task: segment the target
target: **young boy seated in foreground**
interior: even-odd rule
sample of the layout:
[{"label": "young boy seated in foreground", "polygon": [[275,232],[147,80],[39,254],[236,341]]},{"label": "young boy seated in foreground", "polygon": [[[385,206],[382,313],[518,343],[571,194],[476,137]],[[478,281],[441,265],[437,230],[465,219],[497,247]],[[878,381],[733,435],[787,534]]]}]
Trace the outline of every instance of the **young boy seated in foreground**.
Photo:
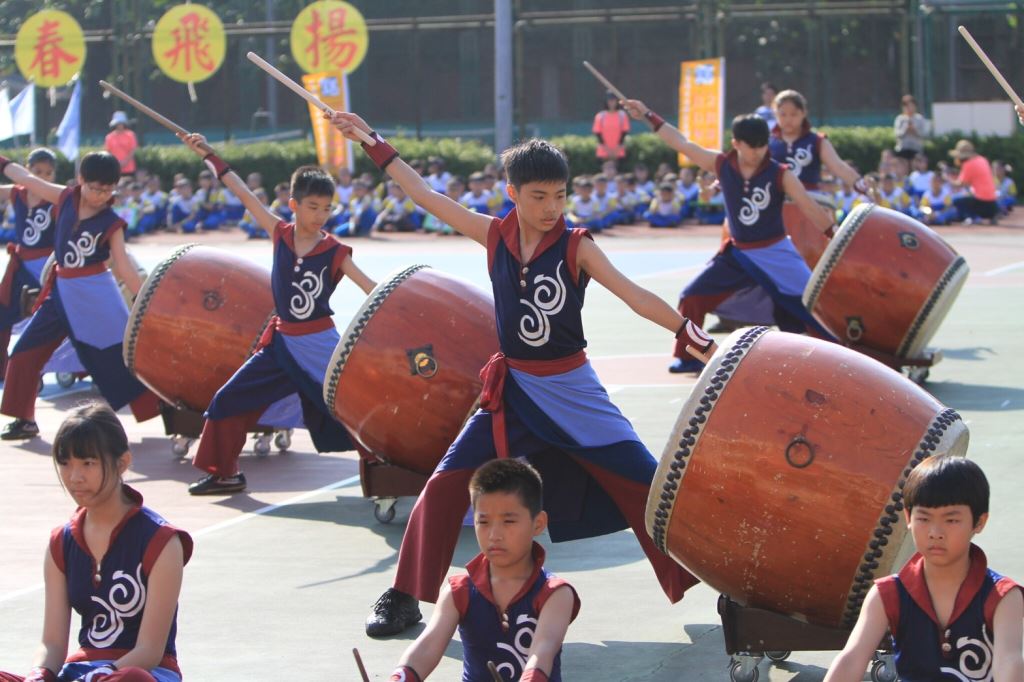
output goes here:
[{"label": "young boy seated in foreground", "polygon": [[970,540],[983,529],[988,519],[989,485],[979,466],[966,458],[945,455],[928,458],[910,473],[903,490],[906,519],[917,552],[897,574],[878,580],[867,595],[857,623],[845,647],[829,669],[825,682],[859,681],[887,629],[892,633],[898,678],[907,682],[949,680],[990,680],[1016,682],[1023,680],[1022,637],[1024,605],[1021,588],[1013,581],[987,568],[985,553]]},{"label": "young boy seated in foreground", "polygon": [[544,549],[532,539],[545,531],[548,515],[541,509],[542,487],[540,476],[530,465],[515,459],[490,460],[476,471],[469,484],[477,540],[482,552],[467,565],[468,574],[453,576],[446,580],[429,624],[402,657],[390,680],[400,682],[417,682],[426,678],[437,666],[457,627],[464,647],[463,679],[492,679],[487,664],[493,662],[501,678],[529,682],[560,681],[560,652],[568,626],[578,613],[580,602],[573,587],[544,569]]}]

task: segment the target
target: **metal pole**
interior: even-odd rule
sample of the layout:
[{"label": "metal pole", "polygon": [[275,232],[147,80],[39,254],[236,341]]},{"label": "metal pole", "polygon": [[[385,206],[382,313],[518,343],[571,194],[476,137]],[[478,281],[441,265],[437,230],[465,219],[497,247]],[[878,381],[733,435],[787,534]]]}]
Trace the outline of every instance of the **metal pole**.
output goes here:
[{"label": "metal pole", "polygon": [[[269,73],[266,77],[268,122],[271,128],[275,130],[278,126],[277,87],[277,82]],[[276,60],[276,36],[272,34],[268,34],[265,43],[265,52],[267,60],[273,64]],[[266,0],[265,5],[265,20],[268,22],[274,22],[274,0]]]},{"label": "metal pole", "polygon": [[512,36],[513,16],[511,0],[495,0],[495,79],[494,91],[495,127],[495,150],[499,153],[511,145],[513,137],[513,61]]}]

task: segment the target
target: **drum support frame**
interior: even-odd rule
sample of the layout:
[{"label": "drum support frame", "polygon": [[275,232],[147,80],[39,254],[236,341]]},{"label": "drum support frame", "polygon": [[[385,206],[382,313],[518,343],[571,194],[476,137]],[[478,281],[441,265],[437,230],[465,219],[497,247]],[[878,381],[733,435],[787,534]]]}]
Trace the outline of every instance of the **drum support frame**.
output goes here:
[{"label": "drum support frame", "polygon": [[389,523],[395,517],[395,507],[398,497],[417,497],[425,486],[430,476],[384,462],[360,450],[359,467],[360,479],[363,496],[373,500],[375,518],[382,523]]},{"label": "drum support frame", "polygon": [[918,356],[913,358],[902,357],[862,345],[848,344],[849,348],[868,356],[901,373],[905,372],[908,378],[916,384],[923,385],[930,373],[930,368],[939,363],[943,357],[941,349],[927,348]]},{"label": "drum support frame", "polygon": [[[166,435],[171,438],[171,449],[174,456],[180,459],[186,457],[192,445],[201,436],[205,420],[202,413],[183,406],[171,405],[163,400],[158,400],[159,408]],[[270,436],[274,435],[274,442],[282,452],[287,450],[291,443],[291,429],[279,429],[257,425],[253,432],[257,437],[257,441],[254,445],[254,451],[260,458],[270,453]]]}]

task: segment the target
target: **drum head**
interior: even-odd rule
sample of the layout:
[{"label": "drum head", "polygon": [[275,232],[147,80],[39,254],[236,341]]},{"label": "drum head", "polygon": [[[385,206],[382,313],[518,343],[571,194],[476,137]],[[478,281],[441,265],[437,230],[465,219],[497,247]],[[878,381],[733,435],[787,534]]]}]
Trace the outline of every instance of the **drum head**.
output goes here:
[{"label": "drum head", "polygon": [[859,204],[849,213],[829,243],[815,267],[803,293],[802,300],[808,311],[813,311],[819,295],[826,281],[845,250],[874,207],[874,204]]}]

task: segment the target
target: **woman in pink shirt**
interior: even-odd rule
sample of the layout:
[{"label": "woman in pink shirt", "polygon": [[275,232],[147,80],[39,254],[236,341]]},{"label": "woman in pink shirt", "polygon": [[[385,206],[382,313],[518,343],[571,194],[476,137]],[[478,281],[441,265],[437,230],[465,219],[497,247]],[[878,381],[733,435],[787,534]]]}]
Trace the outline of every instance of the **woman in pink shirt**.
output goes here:
[{"label": "woman in pink shirt", "polygon": [[134,154],[138,144],[135,133],[127,127],[129,122],[125,111],[115,111],[109,125],[113,130],[105,137],[105,148],[120,162],[122,175],[134,175],[136,168]]},{"label": "woman in pink shirt", "polygon": [[612,160],[617,162],[625,157],[625,139],[630,129],[629,116],[619,108],[619,101],[614,93],[608,92],[606,98],[606,109],[598,112],[595,116],[592,128],[592,132],[596,135],[598,142],[596,154],[598,159],[602,161]]},{"label": "woman in pink shirt", "polygon": [[965,223],[970,224],[987,218],[992,224],[996,224],[997,208],[996,200],[997,196],[995,183],[989,161],[975,151],[973,144],[969,140],[961,139],[949,153],[960,167],[960,173],[954,185],[969,190],[970,194],[954,199],[954,203]]}]

